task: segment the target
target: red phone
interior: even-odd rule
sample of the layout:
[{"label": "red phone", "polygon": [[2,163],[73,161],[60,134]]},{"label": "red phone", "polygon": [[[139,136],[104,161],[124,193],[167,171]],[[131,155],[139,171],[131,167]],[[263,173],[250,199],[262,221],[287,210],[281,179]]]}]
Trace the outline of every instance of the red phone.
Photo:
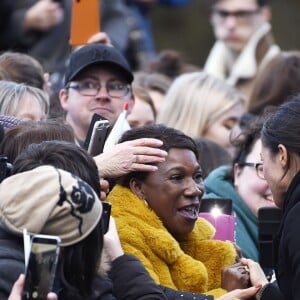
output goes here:
[{"label": "red phone", "polygon": [[100,0],[73,0],[72,7],[71,28],[70,39],[70,43],[72,46],[85,45],[90,37],[100,31]]}]

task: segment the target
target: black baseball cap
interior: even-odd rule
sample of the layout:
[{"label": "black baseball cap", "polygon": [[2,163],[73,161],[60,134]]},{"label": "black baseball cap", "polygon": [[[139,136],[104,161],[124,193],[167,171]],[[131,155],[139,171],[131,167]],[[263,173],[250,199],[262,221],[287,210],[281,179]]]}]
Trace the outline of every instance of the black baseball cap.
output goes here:
[{"label": "black baseball cap", "polygon": [[120,71],[129,84],[132,83],[133,79],[134,78],[129,65],[127,61],[123,55],[119,51],[113,47],[100,44],[91,44],[82,47],[76,51],[71,54],[69,62],[66,69],[65,76],[65,85],[69,82],[73,80],[83,69],[92,65],[96,65],[111,66],[116,70]]}]

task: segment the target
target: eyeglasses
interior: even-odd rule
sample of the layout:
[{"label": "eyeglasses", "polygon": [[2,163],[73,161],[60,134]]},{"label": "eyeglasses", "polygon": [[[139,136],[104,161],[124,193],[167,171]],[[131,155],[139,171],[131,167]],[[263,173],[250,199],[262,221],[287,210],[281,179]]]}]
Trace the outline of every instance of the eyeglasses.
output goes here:
[{"label": "eyeglasses", "polygon": [[256,171],[257,176],[261,179],[265,180],[263,170],[263,163],[256,163],[244,162],[246,163],[242,163],[238,165],[242,167],[245,166],[254,167]]},{"label": "eyeglasses", "polygon": [[[99,92],[101,89],[101,85],[98,83],[90,81],[83,81],[85,82],[72,83],[65,88],[71,88],[77,90],[80,95],[84,96],[96,96]],[[108,95],[114,98],[121,98],[127,96],[130,91],[130,85],[112,81],[106,84],[106,88]]]},{"label": "eyeglasses", "polygon": [[250,18],[259,13],[260,9],[250,10],[242,10],[232,11],[232,12],[220,9],[213,9],[213,13],[216,18],[216,20],[220,22],[224,22],[226,18],[230,17],[231,16],[235,18],[237,22],[242,23],[247,23],[250,19]]}]

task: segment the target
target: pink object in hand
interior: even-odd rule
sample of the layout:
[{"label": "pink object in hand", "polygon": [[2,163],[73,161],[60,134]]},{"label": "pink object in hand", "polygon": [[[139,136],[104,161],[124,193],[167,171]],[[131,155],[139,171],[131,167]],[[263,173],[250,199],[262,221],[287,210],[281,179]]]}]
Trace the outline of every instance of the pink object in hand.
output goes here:
[{"label": "pink object in hand", "polygon": [[226,214],[221,214],[217,216],[213,215],[212,213],[206,212],[203,212],[199,213],[199,217],[201,217],[205,219],[215,227],[216,231],[215,236],[212,238],[215,240],[220,240],[224,241],[228,240],[234,242],[235,242],[235,216]]}]

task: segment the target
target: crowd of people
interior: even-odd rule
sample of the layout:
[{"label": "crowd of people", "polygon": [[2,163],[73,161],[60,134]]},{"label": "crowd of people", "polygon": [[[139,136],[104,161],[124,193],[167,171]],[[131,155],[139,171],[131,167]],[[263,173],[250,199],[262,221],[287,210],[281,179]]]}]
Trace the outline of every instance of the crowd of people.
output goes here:
[{"label": "crowd of people", "polygon": [[[0,4],[0,168],[0,299],[22,300],[26,289],[26,257],[23,233],[25,228],[30,235],[41,234],[58,236],[62,242],[53,286],[48,292],[48,300],[104,299],[144,300],[148,299],[251,300],[296,300],[300,299],[299,272],[298,196],[300,167],[299,130],[300,110],[300,63],[298,51],[284,51],[274,42],[271,25],[271,8],[268,0],[210,0],[210,20],[216,40],[203,67],[191,65],[175,49],[156,53],[148,12],[152,5],[178,6],[187,4],[189,0],[133,1],[114,0],[101,1],[101,32],[96,32],[82,46],[71,48],[69,41],[72,1],[37,0],[9,1],[3,0]],[[201,204],[211,198],[230,199],[235,220],[235,241],[215,240],[216,229],[211,223],[199,216]],[[260,267],[259,218],[260,208],[280,208],[282,212],[281,223],[272,243],[274,266],[267,268]],[[85,147],[91,128],[91,122],[97,116],[109,121],[110,131],[101,153],[93,157]],[[105,210],[103,201],[111,202],[108,232],[104,228]]]}]

